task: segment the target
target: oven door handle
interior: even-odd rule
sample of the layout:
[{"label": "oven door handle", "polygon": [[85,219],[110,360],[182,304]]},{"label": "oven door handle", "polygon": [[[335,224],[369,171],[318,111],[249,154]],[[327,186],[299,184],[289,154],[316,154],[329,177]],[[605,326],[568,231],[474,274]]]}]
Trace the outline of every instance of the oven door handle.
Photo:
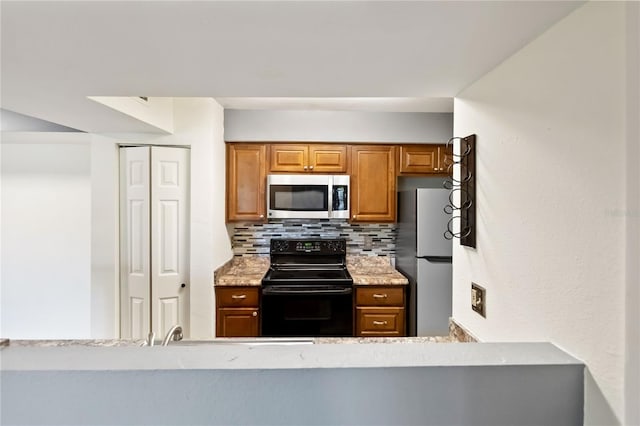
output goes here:
[{"label": "oven door handle", "polygon": [[302,288],[288,287],[284,288],[278,287],[265,287],[262,291],[262,295],[347,295],[352,293],[352,288],[326,288],[300,287]]}]

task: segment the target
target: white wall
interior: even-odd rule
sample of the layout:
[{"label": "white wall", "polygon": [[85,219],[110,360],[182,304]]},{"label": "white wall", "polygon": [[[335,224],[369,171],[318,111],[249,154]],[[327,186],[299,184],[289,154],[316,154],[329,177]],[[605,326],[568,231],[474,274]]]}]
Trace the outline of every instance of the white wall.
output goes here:
[{"label": "white wall", "polygon": [[214,338],[213,271],[233,256],[225,224],[225,150],[223,136],[223,108],[210,98],[175,99],[175,133],[169,136],[131,135],[117,139],[90,134],[3,133],[2,160],[2,319],[0,335],[11,338],[111,338],[119,336],[118,275],[118,144],[126,143],[189,146],[191,150],[191,171],[190,304],[191,315],[190,334],[192,338]]},{"label": "white wall", "polygon": [[[104,139],[104,143],[110,146],[106,150],[117,149],[117,144],[145,144],[187,146],[191,149],[191,216],[190,243],[190,323],[188,333],[191,338],[213,338],[215,311],[213,289],[213,271],[232,257],[230,241],[225,225],[225,149],[223,135],[223,108],[211,98],[175,98],[174,103],[174,134],[166,136],[133,135]],[[110,182],[112,178],[112,171],[117,169],[117,158],[108,153],[103,159],[110,165],[103,164],[99,175],[94,176],[97,180]],[[104,216],[98,217],[94,216],[93,228],[112,227],[112,217]],[[117,243],[116,234],[104,235],[103,243],[110,246]],[[117,271],[118,258],[114,255],[106,269]],[[112,201],[118,190],[117,185],[108,191],[108,196]],[[110,205],[103,205],[110,212],[117,209],[117,199]]]},{"label": "white wall", "polygon": [[225,111],[224,128],[225,141],[317,141],[340,142],[404,142],[408,143],[445,142],[452,136],[453,113],[425,113],[350,111],[284,110],[229,110]]},{"label": "white wall", "polygon": [[146,101],[136,97],[102,96],[89,96],[89,99],[119,111],[165,132],[170,133],[174,131],[173,114],[173,98],[167,97],[148,97]]},{"label": "white wall", "polygon": [[627,274],[626,315],[626,368],[625,366],[626,422],[630,425],[640,425],[640,405],[638,401],[640,394],[640,310],[638,306],[640,302],[640,238],[640,169],[638,165],[640,158],[640,3],[627,3],[627,111],[626,115],[627,123],[627,144],[626,157],[627,179],[626,233],[627,243]]},{"label": "white wall", "polygon": [[0,109],[0,130],[4,132],[77,132],[78,130],[50,122],[14,112],[8,110]]},{"label": "white wall", "polygon": [[[625,352],[625,235],[638,218],[625,217],[626,196],[625,152],[630,142],[625,132],[625,10],[625,3],[607,3],[586,4],[461,93],[455,101],[454,133],[458,136],[477,133],[477,182],[478,244],[475,250],[454,245],[454,318],[483,341],[551,341],[587,363],[585,424],[619,424],[625,421],[625,357],[635,354]],[[470,284],[471,280],[487,288],[487,316],[485,320],[470,309]],[[630,306],[636,311],[639,302],[636,292]],[[637,158],[628,164],[637,167]]]},{"label": "white wall", "polygon": [[213,271],[227,261],[233,256],[230,241],[225,224],[225,150],[223,132],[223,108],[211,98],[175,99],[174,104],[174,134],[157,141],[169,144],[188,144],[191,148],[191,251],[190,255],[191,267],[190,299],[191,319],[191,338],[211,338],[215,336],[214,320],[215,312],[213,289]]},{"label": "white wall", "polygon": [[90,298],[91,229],[90,217],[91,205],[90,136],[86,134],[58,133],[2,133],[2,251],[1,318],[0,335],[9,338],[87,338],[91,336]]},{"label": "white wall", "polygon": [[92,135],[91,147],[91,337],[95,339],[100,338],[106,339],[119,337],[119,264],[118,259],[119,253],[118,240],[114,237],[119,235],[118,208],[119,175],[118,170],[118,148],[112,140],[98,135]]}]

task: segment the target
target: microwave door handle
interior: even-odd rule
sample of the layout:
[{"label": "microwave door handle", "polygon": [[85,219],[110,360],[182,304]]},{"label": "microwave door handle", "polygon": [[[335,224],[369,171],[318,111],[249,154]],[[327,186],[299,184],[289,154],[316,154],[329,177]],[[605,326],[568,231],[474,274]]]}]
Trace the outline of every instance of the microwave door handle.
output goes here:
[{"label": "microwave door handle", "polygon": [[333,177],[329,177],[328,188],[328,195],[327,193],[328,201],[328,217],[331,218],[333,217],[333,204],[334,200],[333,187]]}]

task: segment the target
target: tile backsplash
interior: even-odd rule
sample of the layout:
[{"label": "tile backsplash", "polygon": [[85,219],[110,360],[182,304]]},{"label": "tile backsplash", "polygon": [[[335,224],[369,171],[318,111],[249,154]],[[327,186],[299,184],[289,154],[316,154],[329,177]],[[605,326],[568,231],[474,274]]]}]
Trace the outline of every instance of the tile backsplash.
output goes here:
[{"label": "tile backsplash", "polygon": [[263,254],[268,255],[271,238],[310,238],[314,237],[333,238],[345,238],[347,242],[347,254],[354,255],[387,256],[395,257],[396,224],[384,224],[380,223],[370,224],[352,224],[345,220],[329,219],[285,219],[281,220],[273,220],[268,223],[228,223],[228,230],[231,240],[233,252],[235,256]]}]

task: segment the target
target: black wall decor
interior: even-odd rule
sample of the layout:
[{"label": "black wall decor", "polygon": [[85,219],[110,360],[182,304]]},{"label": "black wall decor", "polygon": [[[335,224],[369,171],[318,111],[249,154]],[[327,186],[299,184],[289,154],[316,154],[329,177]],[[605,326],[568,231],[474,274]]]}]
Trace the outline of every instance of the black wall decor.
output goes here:
[{"label": "black wall decor", "polygon": [[[475,186],[476,178],[475,149],[477,135],[473,134],[463,138],[457,137],[451,138],[447,143],[447,148],[453,148],[455,141],[459,141],[459,151],[452,154],[451,161],[448,166],[451,177],[445,182],[444,186],[451,191],[449,197],[449,204],[444,207],[445,212],[452,215],[444,235],[448,239],[458,238],[461,245],[476,248],[476,190]],[[454,195],[459,192],[459,204],[454,203]],[[454,223],[457,219],[459,223],[459,230],[454,232]],[[459,166],[457,178],[453,174],[455,165]]]}]

